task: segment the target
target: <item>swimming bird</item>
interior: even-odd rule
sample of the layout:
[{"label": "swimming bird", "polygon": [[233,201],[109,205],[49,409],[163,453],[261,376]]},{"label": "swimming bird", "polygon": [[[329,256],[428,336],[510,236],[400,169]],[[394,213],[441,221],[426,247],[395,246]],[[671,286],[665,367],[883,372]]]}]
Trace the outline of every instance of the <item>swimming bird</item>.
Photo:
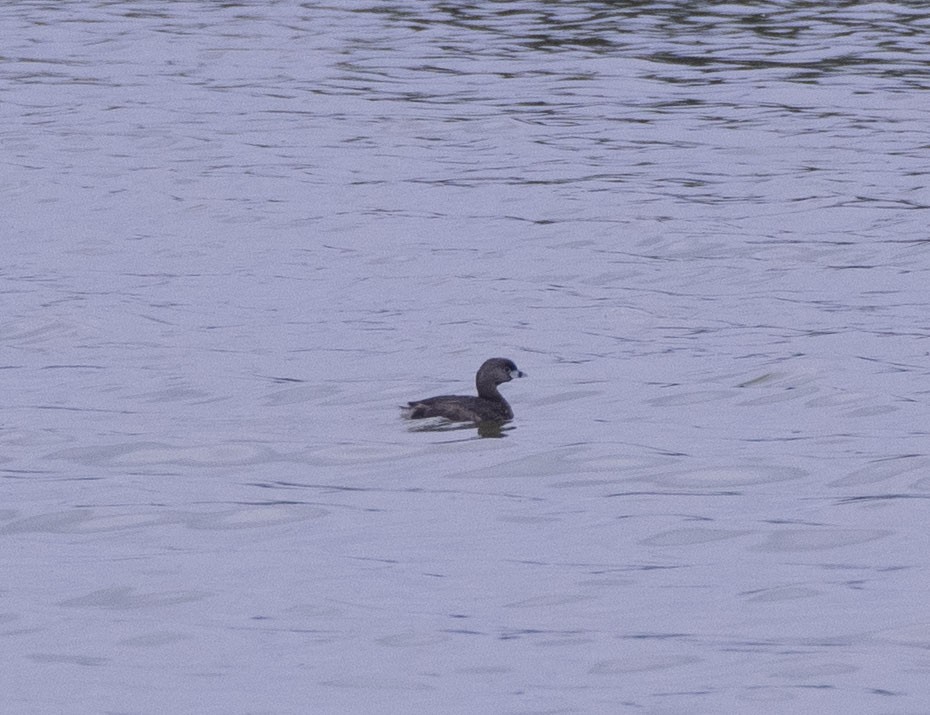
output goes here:
[{"label": "swimming bird", "polygon": [[452,421],[472,421],[476,423],[491,422],[502,423],[513,419],[513,411],[498,389],[498,385],[527,375],[518,369],[514,361],[504,358],[490,358],[483,363],[476,374],[476,384],[478,396],[442,395],[409,402],[407,416],[412,419],[435,417],[443,417]]}]

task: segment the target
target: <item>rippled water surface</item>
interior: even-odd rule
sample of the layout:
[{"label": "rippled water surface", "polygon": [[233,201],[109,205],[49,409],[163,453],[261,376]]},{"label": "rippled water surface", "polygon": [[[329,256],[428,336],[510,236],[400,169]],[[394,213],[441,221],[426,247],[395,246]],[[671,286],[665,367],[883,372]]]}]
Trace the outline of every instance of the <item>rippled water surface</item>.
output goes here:
[{"label": "rippled water surface", "polygon": [[[9,3],[0,10],[0,126],[3,257],[0,261],[0,569],[0,690],[4,713],[744,712],[926,713],[930,708],[929,452],[930,173],[930,12],[924,4],[532,2],[269,3]],[[415,397],[470,390],[477,365],[496,354],[512,358],[530,377],[503,386],[517,418],[494,439],[470,429],[421,430],[400,419],[398,405]]]}]

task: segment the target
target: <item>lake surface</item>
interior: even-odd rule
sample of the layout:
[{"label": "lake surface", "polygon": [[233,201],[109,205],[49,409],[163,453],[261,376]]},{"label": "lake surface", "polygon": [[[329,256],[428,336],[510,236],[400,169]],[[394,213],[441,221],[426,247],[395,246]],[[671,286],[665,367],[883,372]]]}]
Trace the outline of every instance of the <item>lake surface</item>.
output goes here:
[{"label": "lake surface", "polygon": [[[3,258],[0,262],[0,652],[3,713],[925,713],[930,711],[930,368],[930,10],[923,4],[509,2],[225,3],[140,2],[12,3],[1,8],[0,123]],[[497,437],[403,421],[397,405],[433,394],[471,392],[477,365],[492,355],[510,357],[530,376],[502,387],[517,416]]]}]

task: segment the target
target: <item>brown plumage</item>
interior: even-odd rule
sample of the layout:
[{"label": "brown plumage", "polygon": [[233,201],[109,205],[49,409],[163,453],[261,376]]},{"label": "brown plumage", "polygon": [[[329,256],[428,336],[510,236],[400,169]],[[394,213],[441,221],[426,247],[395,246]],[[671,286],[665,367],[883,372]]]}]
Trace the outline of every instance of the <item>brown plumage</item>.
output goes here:
[{"label": "brown plumage", "polygon": [[476,384],[478,396],[443,395],[409,402],[407,416],[412,419],[435,417],[443,417],[452,421],[495,422],[505,422],[513,418],[513,411],[498,390],[498,385],[524,375],[511,360],[503,358],[490,358],[483,363],[476,374]]}]

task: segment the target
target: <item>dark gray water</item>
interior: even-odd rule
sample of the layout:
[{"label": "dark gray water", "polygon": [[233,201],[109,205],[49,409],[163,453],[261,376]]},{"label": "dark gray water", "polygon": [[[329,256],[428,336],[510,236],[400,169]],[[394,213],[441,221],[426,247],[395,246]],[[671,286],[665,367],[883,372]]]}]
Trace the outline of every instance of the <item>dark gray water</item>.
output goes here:
[{"label": "dark gray water", "polygon": [[[0,182],[4,255],[0,264],[0,595],[0,702],[4,713],[602,712],[919,713],[930,711],[928,372],[929,282],[930,11],[922,4],[505,2],[371,4],[147,2],[126,3],[13,3],[0,8]],[[513,358],[531,377],[503,386],[517,416],[497,440],[466,430],[417,431],[399,418],[398,404],[431,394],[470,391],[476,366],[494,354]]]}]

